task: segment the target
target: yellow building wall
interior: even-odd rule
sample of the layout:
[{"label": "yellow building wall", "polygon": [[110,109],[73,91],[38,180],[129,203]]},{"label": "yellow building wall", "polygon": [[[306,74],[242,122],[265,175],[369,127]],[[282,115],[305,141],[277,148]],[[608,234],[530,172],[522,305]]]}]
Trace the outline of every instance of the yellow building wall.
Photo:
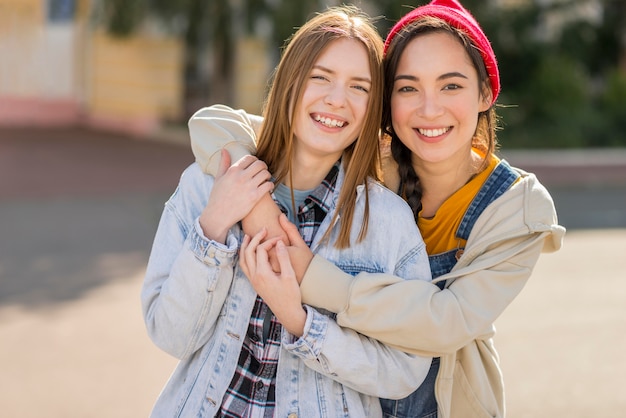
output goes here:
[{"label": "yellow building wall", "polygon": [[44,17],[43,5],[41,0],[0,0],[0,95],[20,95],[37,94],[39,89],[39,83],[35,82],[43,70],[36,65],[41,63],[42,30]]},{"label": "yellow building wall", "polygon": [[244,109],[251,113],[260,114],[262,110],[266,92],[268,85],[268,79],[271,72],[271,66],[270,53],[268,50],[267,42],[261,39],[245,37],[238,40],[237,44],[235,64],[235,80],[234,93],[235,107]]},{"label": "yellow building wall", "polygon": [[89,112],[93,120],[122,123],[126,122],[143,124],[150,130],[150,124],[158,124],[159,120],[175,119],[181,115],[183,95],[183,46],[180,41],[174,39],[144,35],[137,35],[127,38],[116,38],[101,31],[93,33],[89,57],[88,83],[89,89],[87,104]]}]

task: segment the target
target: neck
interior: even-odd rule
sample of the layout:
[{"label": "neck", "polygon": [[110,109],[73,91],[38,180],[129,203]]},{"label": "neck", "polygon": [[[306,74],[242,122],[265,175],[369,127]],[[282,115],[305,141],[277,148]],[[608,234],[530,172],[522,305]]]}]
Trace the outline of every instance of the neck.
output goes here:
[{"label": "neck", "polygon": [[292,166],[292,176],[285,179],[285,185],[296,190],[308,190],[313,189],[319,185],[324,179],[339,157],[334,155],[323,158],[304,158],[295,154]]},{"label": "neck", "polygon": [[444,161],[433,163],[414,160],[413,165],[420,179],[422,187],[422,211],[421,215],[426,218],[434,216],[441,205],[452,195],[466,184],[477,174],[481,161],[480,157],[471,151],[470,157],[466,154],[461,158],[451,158]]}]

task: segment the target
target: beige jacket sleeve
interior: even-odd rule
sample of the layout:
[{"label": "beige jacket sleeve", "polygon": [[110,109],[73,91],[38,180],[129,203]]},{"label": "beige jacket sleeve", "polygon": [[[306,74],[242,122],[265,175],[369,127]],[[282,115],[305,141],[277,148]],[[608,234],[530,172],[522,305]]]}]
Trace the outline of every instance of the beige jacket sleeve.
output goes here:
[{"label": "beige jacket sleeve", "polygon": [[243,156],[256,153],[255,140],[263,119],[259,116],[247,114],[244,110],[235,110],[225,105],[215,105],[198,110],[191,118],[188,123],[190,133],[191,147],[197,162],[206,174],[216,175],[220,160],[221,150],[224,148],[228,150],[231,156],[232,162],[239,160]]},{"label": "beige jacket sleeve", "polygon": [[433,282],[405,281],[391,275],[362,273],[354,277],[344,273],[326,260],[316,256],[309,267],[301,285],[303,302],[337,313],[337,322],[389,345],[415,354],[435,356],[454,352],[476,339],[489,338],[493,333],[493,323],[521,290],[530,276],[541,251],[555,251],[560,248],[565,230],[556,223],[556,215],[551,198],[532,176],[515,185],[498,201],[487,208],[478,220],[468,241],[465,252],[453,270],[436,281],[446,280],[447,286],[441,291]]}]

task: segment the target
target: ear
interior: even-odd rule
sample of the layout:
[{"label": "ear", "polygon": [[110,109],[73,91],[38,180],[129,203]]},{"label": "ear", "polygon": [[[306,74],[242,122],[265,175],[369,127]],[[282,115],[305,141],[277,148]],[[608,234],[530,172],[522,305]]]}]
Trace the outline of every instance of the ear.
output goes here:
[{"label": "ear", "polygon": [[483,112],[489,109],[491,106],[493,95],[491,88],[489,85],[485,85],[480,96],[480,103],[479,112]]}]

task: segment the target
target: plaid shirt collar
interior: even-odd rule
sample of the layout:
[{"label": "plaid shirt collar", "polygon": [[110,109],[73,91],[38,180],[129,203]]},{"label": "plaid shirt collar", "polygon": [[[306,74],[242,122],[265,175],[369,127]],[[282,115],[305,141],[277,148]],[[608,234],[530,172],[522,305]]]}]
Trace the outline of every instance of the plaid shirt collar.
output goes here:
[{"label": "plaid shirt collar", "polygon": [[[335,163],[319,186],[315,188],[311,194],[305,199],[303,205],[297,208],[298,227],[303,238],[310,248],[316,233],[320,225],[330,210],[333,204],[334,196],[340,169],[341,159]],[[278,202],[277,203],[282,212],[287,213],[287,209]]]}]

